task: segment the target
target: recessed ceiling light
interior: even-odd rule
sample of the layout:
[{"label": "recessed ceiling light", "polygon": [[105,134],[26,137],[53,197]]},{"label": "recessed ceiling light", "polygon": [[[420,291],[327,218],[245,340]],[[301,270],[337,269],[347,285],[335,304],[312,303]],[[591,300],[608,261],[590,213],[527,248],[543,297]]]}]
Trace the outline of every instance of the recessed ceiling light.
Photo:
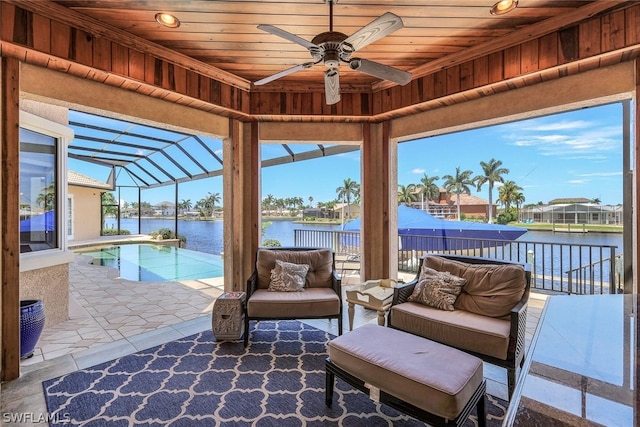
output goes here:
[{"label": "recessed ceiling light", "polygon": [[178,18],[175,16],[171,14],[167,13],[157,13],[155,16],[155,20],[162,25],[163,25],[170,28],[176,28],[180,26],[180,22]]},{"label": "recessed ceiling light", "polygon": [[502,15],[507,13],[515,9],[518,4],[518,0],[501,0],[494,4],[491,8],[490,13],[493,15]]}]

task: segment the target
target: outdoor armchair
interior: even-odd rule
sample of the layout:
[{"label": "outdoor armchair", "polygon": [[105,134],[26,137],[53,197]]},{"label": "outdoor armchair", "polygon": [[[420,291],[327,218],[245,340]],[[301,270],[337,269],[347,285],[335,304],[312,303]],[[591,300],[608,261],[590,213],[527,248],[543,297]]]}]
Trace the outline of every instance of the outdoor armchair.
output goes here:
[{"label": "outdoor armchair", "polygon": [[258,248],[254,272],[247,282],[247,296],[245,308],[245,327],[244,344],[248,346],[250,321],[322,318],[338,319],[338,333],[342,335],[342,311],[341,280],[335,269],[335,255],[332,249],[289,247],[285,248]]},{"label": "outdoor armchair", "polygon": [[[529,265],[500,260],[465,256],[428,254],[421,258],[417,276],[414,280],[395,288],[388,320],[388,326],[418,335],[467,352],[476,356],[488,363],[507,369],[508,396],[512,394],[515,387],[517,368],[524,366],[526,319],[531,277]],[[427,301],[433,294],[421,299],[420,289],[414,294],[419,282],[424,287],[428,281],[437,282],[435,270],[465,280],[461,292],[451,307],[438,307]]]}]

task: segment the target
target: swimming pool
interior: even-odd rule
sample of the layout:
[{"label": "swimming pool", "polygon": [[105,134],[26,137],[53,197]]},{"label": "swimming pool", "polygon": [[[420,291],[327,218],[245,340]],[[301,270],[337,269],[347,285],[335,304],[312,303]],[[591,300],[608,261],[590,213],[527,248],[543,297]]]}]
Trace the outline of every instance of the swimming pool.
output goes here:
[{"label": "swimming pool", "polygon": [[135,281],[173,281],[219,277],[223,276],[223,262],[220,256],[169,246],[150,244],[121,244],[89,249],[79,249],[74,252],[93,257],[95,265],[107,266],[117,268],[120,272],[120,278]]}]

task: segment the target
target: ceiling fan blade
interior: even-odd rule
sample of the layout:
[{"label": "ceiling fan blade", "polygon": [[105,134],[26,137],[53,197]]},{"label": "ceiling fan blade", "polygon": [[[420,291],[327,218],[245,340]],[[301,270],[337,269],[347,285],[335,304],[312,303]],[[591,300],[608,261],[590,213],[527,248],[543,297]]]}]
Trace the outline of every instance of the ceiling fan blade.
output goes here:
[{"label": "ceiling fan blade", "polygon": [[307,62],[279,72],[275,74],[257,81],[253,83],[256,86],[260,86],[293,73],[313,66],[315,62]]},{"label": "ceiling fan blade", "polygon": [[281,29],[277,27],[271,25],[261,24],[257,28],[264,31],[300,45],[308,49],[318,48],[318,46],[298,36]]},{"label": "ceiling fan blade", "polygon": [[360,49],[390,34],[403,27],[403,22],[400,17],[390,12],[389,11],[360,29],[343,41],[343,45],[347,45],[351,46],[353,51]]},{"label": "ceiling fan blade", "polygon": [[354,70],[362,72],[371,76],[386,80],[391,81],[403,86],[409,83],[412,79],[411,73],[402,70],[365,59],[357,58],[353,58],[349,63],[349,67]]},{"label": "ceiling fan blade", "polygon": [[325,73],[325,93],[326,101],[327,105],[331,105],[335,104],[340,101],[339,73],[337,68],[330,68]]}]

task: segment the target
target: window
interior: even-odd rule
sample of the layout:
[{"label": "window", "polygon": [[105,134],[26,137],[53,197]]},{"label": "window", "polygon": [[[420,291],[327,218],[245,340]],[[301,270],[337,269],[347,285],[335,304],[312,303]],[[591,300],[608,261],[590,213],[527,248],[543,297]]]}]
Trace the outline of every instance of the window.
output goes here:
[{"label": "window", "polygon": [[73,134],[68,127],[41,118],[21,111],[20,146],[20,192],[19,201],[20,223],[20,251],[25,254],[30,253],[66,249],[66,218],[65,212],[67,203],[66,154],[66,147]]}]

